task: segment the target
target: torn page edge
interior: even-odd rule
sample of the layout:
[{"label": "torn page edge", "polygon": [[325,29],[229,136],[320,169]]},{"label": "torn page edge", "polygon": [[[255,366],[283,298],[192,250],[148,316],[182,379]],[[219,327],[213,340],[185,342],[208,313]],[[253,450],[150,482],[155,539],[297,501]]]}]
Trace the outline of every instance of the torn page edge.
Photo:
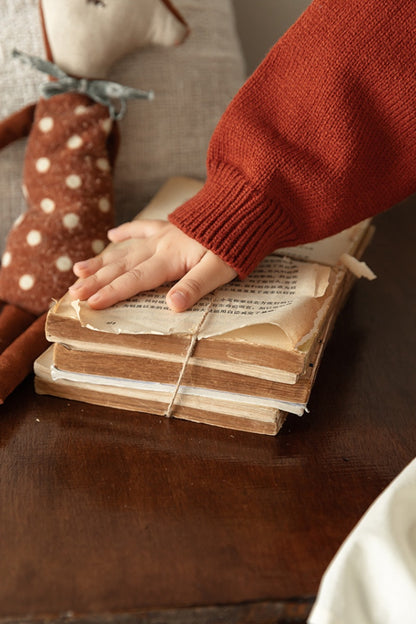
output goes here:
[{"label": "torn page edge", "polygon": [[376,279],[376,275],[366,263],[347,253],[343,253],[340,258],[340,261],[355,277],[359,278],[363,277],[369,280]]}]

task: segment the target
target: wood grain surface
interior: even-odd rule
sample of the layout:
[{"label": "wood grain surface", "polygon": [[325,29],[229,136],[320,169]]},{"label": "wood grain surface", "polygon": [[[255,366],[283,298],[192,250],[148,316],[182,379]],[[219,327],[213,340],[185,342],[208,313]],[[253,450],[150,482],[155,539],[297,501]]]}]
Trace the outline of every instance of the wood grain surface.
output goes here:
[{"label": "wood grain surface", "polygon": [[376,219],[377,232],[364,258],[379,277],[373,282],[359,281],[341,314],[326,351],[309,403],[310,413],[301,418],[292,416],[276,438],[232,431],[165,418],[110,409],[34,394],[32,377],[25,380],[0,409],[0,622],[161,623],[261,622],[305,622],[323,573],[339,546],[373,500],[415,455],[416,443],[416,330],[416,197]]}]

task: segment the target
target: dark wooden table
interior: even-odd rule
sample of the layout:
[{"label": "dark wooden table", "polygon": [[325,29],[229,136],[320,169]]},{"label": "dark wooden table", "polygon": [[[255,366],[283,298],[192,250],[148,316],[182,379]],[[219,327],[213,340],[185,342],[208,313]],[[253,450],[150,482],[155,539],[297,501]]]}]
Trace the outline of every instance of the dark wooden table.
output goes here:
[{"label": "dark wooden table", "polygon": [[31,622],[211,624],[304,622],[313,602],[323,572],[339,546],[372,501],[416,453],[416,197],[376,219],[377,233],[365,257],[379,279],[358,282],[338,321],[323,360],[312,395],[309,415],[290,418],[276,439],[128,412],[118,411],[33,394],[33,379],[26,380],[0,410],[0,623]]}]

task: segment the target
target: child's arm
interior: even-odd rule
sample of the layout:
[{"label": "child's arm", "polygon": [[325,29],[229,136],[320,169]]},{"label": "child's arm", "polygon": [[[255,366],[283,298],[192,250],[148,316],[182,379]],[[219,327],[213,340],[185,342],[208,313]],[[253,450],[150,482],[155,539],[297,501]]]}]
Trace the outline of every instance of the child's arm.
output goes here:
[{"label": "child's arm", "polygon": [[[314,0],[298,21],[275,46],[230,104],[215,130],[208,152],[207,181],[201,191],[169,216],[172,227],[165,226],[166,238],[153,233],[144,244],[146,263],[142,265],[140,257],[133,276],[128,272],[113,282],[107,270],[89,278],[78,291],[88,297],[102,285],[104,274],[114,302],[129,292],[159,285],[168,279],[184,279],[178,285],[186,290],[187,307],[203,294],[231,278],[233,269],[242,279],[248,275],[265,256],[277,248],[313,241],[330,235],[392,206],[416,190],[416,13],[414,0]],[[76,267],[77,275],[84,277],[81,267]]]},{"label": "child's arm", "polygon": [[180,312],[189,308],[203,296],[231,280],[238,274],[217,256],[170,223],[161,221],[136,220],[109,231],[110,240],[119,244],[110,247],[100,255],[75,265],[74,272],[80,278],[69,290],[73,297],[88,301],[92,308],[101,309],[134,295],[138,292],[155,288],[166,282],[179,280],[167,294],[167,304],[172,310]]},{"label": "child's arm", "polygon": [[416,191],[416,15],[414,0],[315,0],[276,45],[234,98],[217,126],[209,147],[207,163],[207,182],[198,194],[170,215],[169,220],[235,268],[241,277],[248,275],[263,258],[275,249],[313,241],[333,234],[394,205]]}]

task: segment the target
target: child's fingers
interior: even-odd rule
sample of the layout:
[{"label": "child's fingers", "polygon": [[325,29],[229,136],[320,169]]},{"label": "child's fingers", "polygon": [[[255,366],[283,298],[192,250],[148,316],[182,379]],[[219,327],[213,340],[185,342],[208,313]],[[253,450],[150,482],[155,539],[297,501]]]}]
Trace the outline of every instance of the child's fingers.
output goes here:
[{"label": "child's fingers", "polygon": [[125,299],[131,297],[139,292],[150,290],[156,288],[165,282],[174,278],[168,263],[165,258],[159,255],[153,255],[152,257],[131,269],[119,275],[88,298],[88,302],[91,307],[95,309],[103,309]]},{"label": "child's fingers", "polygon": [[238,273],[217,256],[208,250],[200,261],[181,279],[174,286],[167,294],[167,303],[170,308],[178,313],[187,310],[204,296],[223,284],[227,283],[236,277]]},{"label": "child's fingers", "polygon": [[80,278],[85,278],[99,270],[103,264],[103,256],[95,256],[97,257],[90,258],[86,260],[75,263],[73,267],[73,271],[76,276]]},{"label": "child's fingers", "polygon": [[127,268],[128,268],[147,258],[149,254],[149,247],[142,242],[144,241],[127,239],[116,244],[108,247],[102,252],[98,256],[76,263],[73,268],[75,275],[80,278],[86,278],[92,275],[107,265],[124,263]]},{"label": "child's fingers", "polygon": [[81,278],[74,283],[69,289],[71,296],[78,299],[83,300],[87,299],[106,285],[110,283],[120,275],[128,270],[124,262],[116,262],[106,265],[105,265],[94,273],[84,278]]},{"label": "child's fingers", "polygon": [[236,276],[236,272],[217,256],[173,226],[169,222],[138,220],[123,225],[109,232],[109,237],[114,243],[95,258],[76,264],[73,271],[79,278],[70,289],[71,297],[87,301],[94,309],[103,309],[140,292],[153,289],[168,281],[180,280],[167,294],[167,303],[173,311],[182,311],[188,309],[203,296]]}]

